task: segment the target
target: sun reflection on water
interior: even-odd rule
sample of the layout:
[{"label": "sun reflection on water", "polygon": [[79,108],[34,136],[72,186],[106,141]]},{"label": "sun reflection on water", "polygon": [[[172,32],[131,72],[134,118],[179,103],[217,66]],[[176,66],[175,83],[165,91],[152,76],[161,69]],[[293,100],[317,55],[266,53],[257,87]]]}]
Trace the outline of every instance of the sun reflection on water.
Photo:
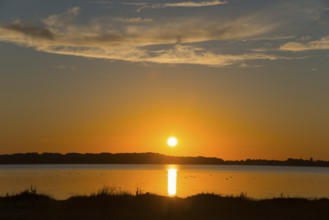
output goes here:
[{"label": "sun reflection on water", "polygon": [[171,196],[175,196],[176,194],[176,185],[177,173],[177,169],[175,168],[169,168],[168,171],[168,195]]}]

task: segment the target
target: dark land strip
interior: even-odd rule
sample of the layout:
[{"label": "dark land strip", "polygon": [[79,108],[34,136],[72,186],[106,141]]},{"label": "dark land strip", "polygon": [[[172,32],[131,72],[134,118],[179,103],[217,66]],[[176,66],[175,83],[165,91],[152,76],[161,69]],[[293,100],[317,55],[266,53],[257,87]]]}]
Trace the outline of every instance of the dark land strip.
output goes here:
[{"label": "dark land strip", "polygon": [[329,161],[315,160],[312,158],[306,159],[299,159],[289,158],[283,161],[277,160],[253,159],[230,161],[214,157],[185,157],[171,156],[155,153],[100,153],[96,154],[88,153],[83,154],[79,153],[69,153],[65,154],[55,153],[18,153],[16,154],[6,154],[0,155],[0,164],[186,164],[231,165],[249,165],[272,166],[299,166],[322,167],[329,167]]},{"label": "dark land strip", "polygon": [[124,192],[114,193],[105,189],[95,194],[87,196],[75,196],[65,200],[56,200],[46,195],[40,194],[33,190],[27,190],[17,194],[0,197],[0,220],[16,220],[20,219],[29,220],[52,220],[59,219],[63,220],[110,219],[133,219],[137,220],[142,219],[183,219],[197,219],[258,220],[271,220],[275,219],[286,220],[298,219],[299,220],[329,220],[329,200],[325,198],[312,200],[300,198],[279,198],[256,200],[249,199],[244,195],[237,197],[232,197],[209,194],[200,194],[185,198],[160,196],[152,194],[136,192],[136,196]]}]

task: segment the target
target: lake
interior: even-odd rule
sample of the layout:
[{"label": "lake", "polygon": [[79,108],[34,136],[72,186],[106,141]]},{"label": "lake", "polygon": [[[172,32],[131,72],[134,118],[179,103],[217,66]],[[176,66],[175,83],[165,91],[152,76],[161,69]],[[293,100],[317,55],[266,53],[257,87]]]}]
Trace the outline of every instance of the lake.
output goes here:
[{"label": "lake", "polygon": [[255,198],[290,197],[297,197],[314,198],[329,197],[329,168],[313,167],[281,167],[259,166],[239,166],[217,165],[0,165],[0,196],[19,192],[32,186],[36,187],[38,191],[52,196],[57,199],[65,199],[74,195],[88,195],[96,192],[104,187],[114,188],[135,194],[137,189],[144,193],[148,192],[163,195],[185,197],[199,193],[214,193],[224,195],[230,195],[239,196],[242,192],[249,197]]}]

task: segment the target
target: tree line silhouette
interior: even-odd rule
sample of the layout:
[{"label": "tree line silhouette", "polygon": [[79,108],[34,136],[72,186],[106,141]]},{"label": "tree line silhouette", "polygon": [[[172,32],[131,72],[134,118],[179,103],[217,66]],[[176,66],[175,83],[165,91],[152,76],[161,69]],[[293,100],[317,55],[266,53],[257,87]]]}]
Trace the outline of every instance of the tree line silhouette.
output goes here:
[{"label": "tree line silhouette", "polygon": [[311,158],[307,160],[299,158],[299,159],[290,158],[284,161],[276,160],[255,159],[237,160],[226,160],[214,157],[201,157],[203,156],[193,157],[171,156],[155,153],[96,153],[98,154],[90,153],[69,153],[65,154],[55,153],[18,153],[14,154],[6,154],[0,155],[0,164],[197,164],[230,165],[251,165],[282,166],[306,166],[325,167],[329,167],[329,161],[318,160],[314,160]]}]

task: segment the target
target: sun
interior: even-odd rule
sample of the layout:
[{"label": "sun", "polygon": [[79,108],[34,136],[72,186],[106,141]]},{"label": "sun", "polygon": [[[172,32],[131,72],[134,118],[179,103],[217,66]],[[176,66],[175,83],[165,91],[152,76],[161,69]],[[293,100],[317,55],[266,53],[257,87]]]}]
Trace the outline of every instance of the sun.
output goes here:
[{"label": "sun", "polygon": [[176,146],[178,142],[176,138],[174,137],[169,137],[167,141],[168,146],[171,147],[175,147]]}]

